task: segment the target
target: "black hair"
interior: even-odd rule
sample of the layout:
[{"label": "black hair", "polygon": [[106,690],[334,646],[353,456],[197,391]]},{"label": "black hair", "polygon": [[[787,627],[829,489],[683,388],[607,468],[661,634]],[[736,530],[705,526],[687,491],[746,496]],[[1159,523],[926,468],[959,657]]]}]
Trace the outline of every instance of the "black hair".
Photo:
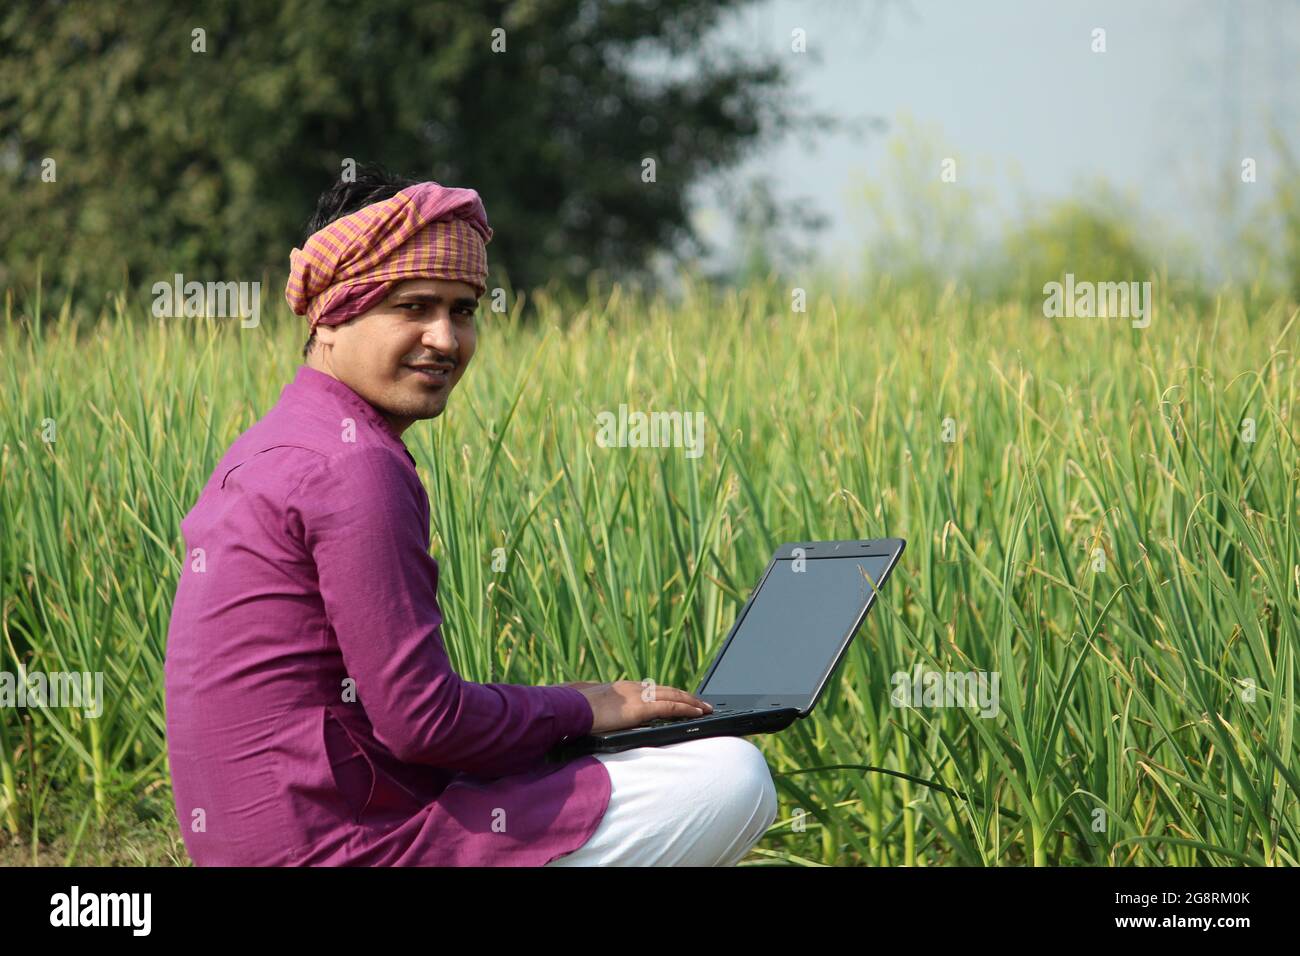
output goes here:
[{"label": "black hair", "polygon": [[[394,174],[375,162],[357,165],[350,179],[341,179],[320,195],[315,211],[304,227],[301,239],[302,244],[313,234],[332,222],[374,203],[390,198],[402,189],[415,185],[420,181]],[[315,343],[314,330],[304,345],[302,354],[305,360]]]}]

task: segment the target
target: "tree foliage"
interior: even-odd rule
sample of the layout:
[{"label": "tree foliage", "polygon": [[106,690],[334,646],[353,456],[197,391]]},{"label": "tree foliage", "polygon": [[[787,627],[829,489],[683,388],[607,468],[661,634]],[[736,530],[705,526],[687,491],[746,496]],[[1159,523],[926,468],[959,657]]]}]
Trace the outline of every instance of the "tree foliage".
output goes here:
[{"label": "tree foliage", "polygon": [[[688,219],[688,191],[702,176],[735,163],[766,135],[835,123],[786,106],[786,70],[778,53],[759,57],[701,45],[721,17],[753,0],[627,0],[617,3],[544,0],[409,3],[405,0],[127,3],[98,0],[15,0],[0,15],[0,161],[13,185],[0,193],[0,284],[21,283],[41,259],[46,277],[79,274],[81,288],[101,292],[153,283],[179,271],[203,280],[247,280],[283,273],[318,194],[343,173],[346,160],[379,162],[406,175],[479,190],[496,234],[488,250],[493,284],[578,286],[596,269],[612,276],[643,275],[655,250],[691,255],[703,249]],[[656,77],[641,66],[656,57],[671,66]],[[643,182],[643,160],[654,159],[656,182]],[[53,160],[54,182],[42,181]]]}]

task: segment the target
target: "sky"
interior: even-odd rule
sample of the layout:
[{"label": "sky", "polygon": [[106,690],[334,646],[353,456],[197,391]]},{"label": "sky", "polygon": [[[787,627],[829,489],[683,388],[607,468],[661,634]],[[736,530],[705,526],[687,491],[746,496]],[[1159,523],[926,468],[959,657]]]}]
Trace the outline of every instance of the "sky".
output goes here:
[{"label": "sky", "polygon": [[[767,0],[728,19],[710,41],[785,57],[791,66],[795,92],[814,110],[849,119],[880,122],[884,128],[860,135],[836,134],[770,144],[724,176],[733,184],[759,175],[773,178],[780,201],[805,201],[831,222],[817,244],[826,261],[853,269],[876,226],[860,198],[864,180],[889,190],[889,141],[915,128],[942,145],[941,155],[957,159],[958,185],[979,195],[990,228],[1054,198],[1084,194],[1102,180],[1131,201],[1135,220],[1151,224],[1150,239],[1161,255],[1188,257],[1190,241],[1200,262],[1214,271],[1227,221],[1268,200],[1279,176],[1268,130],[1282,129],[1293,151],[1300,152],[1300,0],[979,0]],[[707,240],[728,245],[734,232],[731,218],[716,202],[718,180],[709,180],[694,194],[695,220]],[[1256,183],[1242,184],[1240,163],[1245,156],[1256,159]],[[808,53],[791,52],[791,30],[805,29]],[[1097,28],[1105,30],[1105,52],[1094,52]]]}]

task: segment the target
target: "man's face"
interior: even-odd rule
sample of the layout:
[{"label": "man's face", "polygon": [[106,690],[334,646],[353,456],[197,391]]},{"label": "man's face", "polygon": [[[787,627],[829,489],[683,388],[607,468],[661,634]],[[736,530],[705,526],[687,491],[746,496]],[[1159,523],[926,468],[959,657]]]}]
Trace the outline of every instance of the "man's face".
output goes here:
[{"label": "man's face", "polygon": [[338,326],[316,326],[316,344],[308,356],[307,364],[338,379],[379,410],[399,435],[416,420],[432,418],[443,413],[449,394],[461,378],[477,347],[475,288],[464,282],[436,279],[409,279],[395,283],[383,303]]}]

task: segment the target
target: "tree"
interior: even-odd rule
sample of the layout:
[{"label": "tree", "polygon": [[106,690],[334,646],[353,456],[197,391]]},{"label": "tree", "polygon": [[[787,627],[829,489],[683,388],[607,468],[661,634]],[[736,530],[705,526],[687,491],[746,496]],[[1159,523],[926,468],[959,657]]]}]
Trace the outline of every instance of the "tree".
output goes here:
[{"label": "tree", "polygon": [[[0,17],[0,166],[6,166],[16,187],[0,192],[0,284],[21,283],[41,258],[46,276],[79,275],[83,290],[99,293],[150,285],[179,271],[202,281],[257,280],[266,269],[281,277],[318,194],[344,172],[346,160],[377,161],[402,174],[480,190],[495,234],[488,251],[493,285],[534,286],[555,279],[572,289],[598,268],[613,276],[643,275],[656,248],[694,255],[702,247],[688,220],[687,188],[705,173],[729,166],[761,138],[799,128],[830,128],[836,121],[785,107],[786,73],[778,55],[752,62],[736,50],[704,50],[701,40],[724,14],[753,0],[628,0],[619,4],[558,0],[409,3],[405,0],[168,3],[139,5],[97,0],[15,0]],[[654,80],[636,71],[637,57],[652,51],[694,63],[682,78]],[[647,159],[654,161],[654,182],[642,181]]]}]

